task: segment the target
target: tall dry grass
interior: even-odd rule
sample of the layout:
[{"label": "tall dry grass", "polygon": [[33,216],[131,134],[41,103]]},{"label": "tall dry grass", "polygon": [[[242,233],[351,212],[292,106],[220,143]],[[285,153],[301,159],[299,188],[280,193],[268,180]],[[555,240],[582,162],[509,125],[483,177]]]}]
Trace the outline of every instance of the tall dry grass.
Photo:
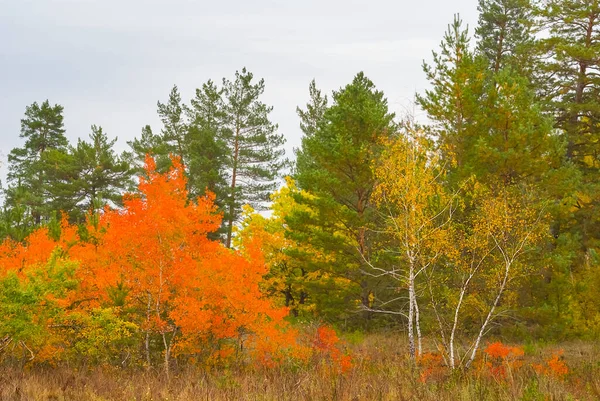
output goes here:
[{"label": "tall dry grass", "polygon": [[[450,372],[442,367],[435,367],[424,376],[424,366],[413,366],[406,357],[404,342],[398,336],[370,335],[358,343],[350,346],[354,359],[353,368],[344,374],[340,374],[324,363],[303,367],[285,366],[279,369],[266,370],[252,366],[206,370],[190,367],[179,368],[171,379],[167,381],[160,370],[154,371],[125,370],[110,367],[81,370],[65,368],[33,367],[23,370],[8,367],[0,368],[0,400],[53,401],[102,401],[107,400],[124,401],[253,400],[417,400],[421,401],[492,400],[600,400],[600,346],[590,343],[571,343],[558,346],[525,346],[525,356],[518,366],[508,368],[503,376],[495,376],[486,370],[485,360],[480,363],[480,368],[464,372]],[[564,348],[563,358],[570,371],[561,377],[535,370],[532,364],[543,364],[557,348]]]}]

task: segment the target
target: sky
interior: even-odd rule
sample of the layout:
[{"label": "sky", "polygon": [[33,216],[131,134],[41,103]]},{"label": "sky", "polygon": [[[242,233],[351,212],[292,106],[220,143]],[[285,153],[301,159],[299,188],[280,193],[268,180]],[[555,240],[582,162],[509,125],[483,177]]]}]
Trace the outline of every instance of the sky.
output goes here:
[{"label": "sky", "polygon": [[0,0],[0,149],[1,157],[0,178],[6,175],[6,156],[12,148],[23,145],[20,135],[20,121],[27,105],[46,100],[64,106],[64,119],[67,136],[73,144],[80,138],[87,139],[92,124],[100,125],[111,138],[118,137],[118,151],[129,149],[126,142],[139,135],[143,126],[149,124],[158,132],[160,125],[156,112],[156,101],[166,101],[171,87],[176,84],[187,103],[196,89],[209,79],[220,82],[223,77],[233,78],[235,71],[246,67],[258,78],[264,78],[266,86],[262,101],[274,107],[271,117],[287,139],[286,150],[288,157],[293,157],[293,148],[300,146],[301,133],[295,107],[307,103],[309,82],[314,78],[318,87],[328,94],[348,84],[356,73],[363,71],[388,98],[390,109],[400,115],[411,113],[421,118],[421,113],[414,107],[414,94],[428,87],[421,67],[423,60],[431,61],[431,50],[436,50],[448,25],[457,12],[473,33],[477,18],[477,0],[373,0],[369,1],[289,0],[223,0],[217,1],[189,0]]}]

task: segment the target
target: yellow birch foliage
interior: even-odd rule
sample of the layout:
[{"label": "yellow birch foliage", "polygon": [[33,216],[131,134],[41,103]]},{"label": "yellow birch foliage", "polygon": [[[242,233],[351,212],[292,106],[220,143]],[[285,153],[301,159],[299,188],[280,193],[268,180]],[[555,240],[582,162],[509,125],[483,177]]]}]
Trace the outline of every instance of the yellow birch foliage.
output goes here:
[{"label": "yellow birch foliage", "polygon": [[449,221],[456,206],[456,199],[443,188],[444,171],[441,167],[439,156],[435,153],[430,151],[431,147],[424,135],[416,130],[408,129],[405,135],[383,142],[384,151],[379,159],[374,162],[374,173],[378,181],[372,197],[386,218],[387,222],[385,229],[396,238],[402,254],[407,257],[414,257],[423,266],[451,248],[449,244],[451,237]]}]

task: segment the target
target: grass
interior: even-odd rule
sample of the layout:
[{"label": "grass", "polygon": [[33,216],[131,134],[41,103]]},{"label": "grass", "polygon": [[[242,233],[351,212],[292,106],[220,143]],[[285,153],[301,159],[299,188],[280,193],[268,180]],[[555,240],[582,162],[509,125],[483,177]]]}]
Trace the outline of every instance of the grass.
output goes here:
[{"label": "grass", "polygon": [[[425,376],[426,366],[413,367],[404,352],[404,340],[396,336],[370,335],[359,343],[349,345],[354,361],[352,369],[340,375],[323,363],[300,368],[291,366],[268,370],[252,367],[206,370],[189,367],[175,369],[175,374],[168,381],[160,370],[142,371],[109,367],[81,370],[64,367],[31,367],[24,370],[8,367],[0,368],[0,400],[49,401],[100,401],[215,400],[417,400],[421,401],[492,400],[600,400],[600,346],[592,343],[568,343],[557,346],[528,346],[524,357],[514,366],[506,365],[505,375],[492,375],[482,360],[478,368],[465,372],[451,372],[440,366],[433,366]],[[560,377],[547,372],[538,372],[532,365],[545,363],[559,347],[565,350],[562,359],[569,369],[567,374]]]}]

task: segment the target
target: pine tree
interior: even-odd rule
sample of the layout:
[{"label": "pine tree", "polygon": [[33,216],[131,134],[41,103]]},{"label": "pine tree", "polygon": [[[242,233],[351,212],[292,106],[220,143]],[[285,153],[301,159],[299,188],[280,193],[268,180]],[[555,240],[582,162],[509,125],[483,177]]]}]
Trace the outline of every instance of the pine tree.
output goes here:
[{"label": "pine tree", "polygon": [[313,79],[309,85],[309,93],[310,99],[306,106],[306,110],[302,110],[299,106],[296,110],[301,120],[300,127],[306,138],[312,137],[316,132],[320,123],[322,122],[327,106],[328,100],[326,95],[322,95],[321,91],[317,89],[315,80]]},{"label": "pine tree", "polygon": [[20,242],[24,240],[34,229],[34,223],[26,204],[28,197],[27,190],[22,186],[18,185],[11,188],[10,197],[6,199],[4,208],[0,216],[0,239],[10,238],[15,241]]},{"label": "pine tree", "polygon": [[129,145],[132,149],[133,153],[130,157],[135,160],[139,172],[143,173],[143,166],[146,155],[151,154],[156,160],[158,170],[163,172],[168,170],[171,165],[170,155],[176,155],[185,163],[187,163],[186,157],[188,153],[186,135],[187,137],[188,127],[184,112],[184,108],[178,88],[175,84],[169,95],[169,100],[165,103],[157,102],[157,112],[163,125],[160,134],[154,133],[149,125],[143,126],[141,137],[128,142]]},{"label": "pine tree", "polygon": [[496,73],[502,69],[509,66],[520,71],[525,71],[531,64],[530,55],[534,40],[532,32],[533,10],[529,0],[479,0],[478,9],[480,13],[477,27],[475,33],[478,39],[477,52],[482,55],[489,61],[492,71]]},{"label": "pine tree", "polygon": [[[302,138],[302,147],[297,152],[295,176],[301,189],[315,196],[311,199],[301,199],[315,214],[299,213],[288,217],[293,237],[301,243],[306,243],[326,256],[319,259],[328,261],[323,263],[316,261],[310,268],[321,272],[331,279],[321,281],[329,286],[320,290],[330,298],[332,309],[320,311],[338,318],[349,310],[340,309],[340,304],[333,304],[342,299],[346,303],[358,300],[368,306],[373,295],[373,287],[367,278],[361,274],[361,269],[374,251],[375,234],[371,229],[375,227],[378,218],[371,197],[376,182],[369,165],[377,154],[380,141],[395,135],[396,128],[385,97],[363,73],[358,73],[350,84],[333,93],[333,104],[324,112],[321,123],[317,124],[315,132]],[[342,279],[343,287],[336,285],[337,278]],[[353,284],[347,285],[349,279]]]},{"label": "pine tree", "polygon": [[[548,173],[553,169],[563,168],[562,141],[552,133],[552,122],[543,112],[542,106],[538,101],[528,79],[509,63],[504,64],[501,59],[488,60],[485,49],[496,40],[497,32],[479,29],[479,35],[487,34],[492,37],[480,36],[478,47],[483,54],[476,55],[470,52],[468,31],[462,29],[460,19],[456,18],[442,41],[440,54],[435,53],[433,66],[425,65],[425,71],[432,87],[423,94],[417,96],[419,103],[433,123],[430,129],[446,157],[446,161],[453,173],[455,184],[473,175],[481,182],[492,187],[511,185],[526,181],[533,183],[548,179]],[[513,50],[506,55],[515,55]]]},{"label": "pine tree", "polygon": [[140,137],[127,142],[133,152],[128,153],[128,157],[135,165],[140,173],[143,171],[142,167],[144,158],[146,154],[154,155],[157,160],[158,170],[161,171],[165,171],[164,163],[161,157],[164,153],[162,141],[160,136],[154,133],[150,125],[147,125],[142,128]]},{"label": "pine tree", "polygon": [[553,234],[557,237],[555,255],[555,269],[548,278],[547,298],[557,314],[553,318],[558,322],[564,322],[568,315],[583,315],[587,312],[580,310],[578,288],[583,284],[573,279],[585,277],[585,271],[591,264],[597,264],[596,251],[600,245],[600,221],[599,217],[600,191],[600,147],[600,3],[595,0],[538,0],[536,12],[540,28],[546,33],[538,45],[543,62],[539,65],[537,80],[544,83],[540,94],[543,98],[547,113],[554,118],[554,126],[566,143],[566,158],[578,168],[581,180],[572,191],[574,199],[565,205],[565,210],[554,223]]},{"label": "pine tree", "polygon": [[600,157],[598,146],[600,139],[600,103],[598,99],[600,95],[600,15],[600,2],[593,0],[546,0],[540,2],[538,12],[541,18],[541,25],[547,29],[549,37],[541,41],[548,62],[544,66],[543,78],[550,84],[547,93],[550,109],[556,116],[556,126],[565,133],[567,141],[567,157],[585,169],[597,169]]},{"label": "pine tree", "polygon": [[262,210],[270,195],[277,187],[277,180],[280,171],[284,165],[284,151],[282,147],[285,141],[283,135],[277,132],[278,127],[270,121],[269,116],[273,108],[266,105],[260,99],[264,92],[265,86],[263,78],[254,84],[252,73],[243,68],[241,72],[237,71],[233,81],[223,79],[223,88],[225,124],[222,136],[228,148],[228,159],[226,165],[230,175],[230,182],[228,196],[226,201],[227,213],[226,230],[226,246],[230,248],[234,223],[240,220],[242,204],[250,204],[255,210]]},{"label": "pine tree", "polygon": [[186,138],[188,125],[185,119],[184,108],[178,88],[175,84],[170,93],[167,103],[157,102],[157,111],[163,125],[161,132],[162,140],[165,145],[164,151],[176,156],[180,158],[181,162],[185,165],[187,162],[186,158],[187,152],[186,146],[187,146]]},{"label": "pine tree", "polygon": [[102,207],[106,204],[121,205],[123,193],[133,188],[133,171],[131,166],[124,155],[116,155],[114,148],[117,138],[110,140],[100,126],[91,125],[90,142],[79,139],[75,147],[70,147],[70,154],[73,160],[76,179],[71,182],[69,188],[69,197],[75,200],[78,208],[80,217],[91,211],[96,212],[98,207]]},{"label": "pine tree", "polygon": [[540,25],[546,29],[548,37],[540,41],[540,47],[544,54],[546,62],[541,65],[540,79],[547,83],[544,94],[548,113],[554,117],[554,125],[566,141],[566,157],[580,169],[583,181],[581,186],[577,189],[576,200],[573,204],[574,220],[561,222],[563,230],[573,230],[574,235],[581,237],[579,254],[580,262],[584,263],[588,251],[600,245],[598,231],[600,224],[598,217],[598,203],[600,199],[600,186],[597,181],[600,175],[600,84],[600,2],[593,0],[542,0],[537,3],[538,7],[537,11]]},{"label": "pine tree", "polygon": [[487,71],[487,61],[482,57],[476,57],[470,49],[470,38],[467,29],[463,29],[460,17],[456,16],[444,35],[439,53],[433,51],[433,65],[423,62],[423,69],[427,79],[432,85],[431,89],[426,90],[424,94],[416,94],[417,102],[426,113],[431,121],[429,129],[439,144],[444,163],[449,167],[454,165],[453,174],[448,178],[455,183],[460,182],[467,174],[462,169],[467,163],[466,151],[471,148],[474,137],[473,131],[480,105],[484,96]]},{"label": "pine tree", "polygon": [[[507,192],[532,191],[539,202],[548,202],[547,210],[555,220],[554,240],[549,240],[537,249],[539,253],[535,266],[548,278],[559,260],[568,259],[569,249],[559,249],[559,245],[571,242],[559,233],[560,220],[568,211],[578,183],[577,173],[564,159],[564,140],[553,131],[551,118],[544,112],[545,104],[538,98],[536,89],[524,70],[514,63],[520,58],[519,47],[516,43],[505,59],[494,59],[494,46],[500,43],[497,30],[478,28],[479,39],[478,54],[469,52],[469,38],[457,17],[444,38],[440,54],[434,53],[434,66],[424,68],[432,88],[417,98],[433,122],[430,130],[445,155],[451,186],[458,189],[467,179],[474,179],[493,196]],[[528,291],[520,291],[520,304],[530,306],[539,300],[538,296],[549,287],[533,276],[525,283]],[[475,219],[472,195],[466,195],[463,200],[467,206],[458,218],[463,226],[469,227]],[[518,42],[519,35],[513,36],[513,41]]]},{"label": "pine tree", "polygon": [[213,81],[209,80],[202,87],[196,90],[196,96],[191,101],[191,106],[185,108],[190,122],[186,139],[188,153],[186,157],[188,161],[188,183],[190,195],[195,196],[204,195],[207,189],[216,195],[216,202],[222,210],[226,200],[228,178],[226,167],[226,160],[228,151],[223,137],[225,117],[222,95],[223,91],[216,86]]},{"label": "pine tree", "polygon": [[59,152],[54,157],[63,156],[66,152],[68,142],[65,136],[65,131],[63,121],[63,107],[59,105],[51,106],[48,99],[40,105],[36,102],[26,108],[25,116],[21,121],[21,138],[26,139],[23,147],[13,149],[8,156],[9,166],[8,180],[9,184],[6,194],[8,202],[7,206],[15,206],[10,204],[11,199],[16,199],[16,192],[19,187],[21,205],[27,207],[35,225],[39,225],[51,218],[52,212],[47,203],[46,191],[49,181],[49,164],[44,161],[47,155],[51,151]]}]

